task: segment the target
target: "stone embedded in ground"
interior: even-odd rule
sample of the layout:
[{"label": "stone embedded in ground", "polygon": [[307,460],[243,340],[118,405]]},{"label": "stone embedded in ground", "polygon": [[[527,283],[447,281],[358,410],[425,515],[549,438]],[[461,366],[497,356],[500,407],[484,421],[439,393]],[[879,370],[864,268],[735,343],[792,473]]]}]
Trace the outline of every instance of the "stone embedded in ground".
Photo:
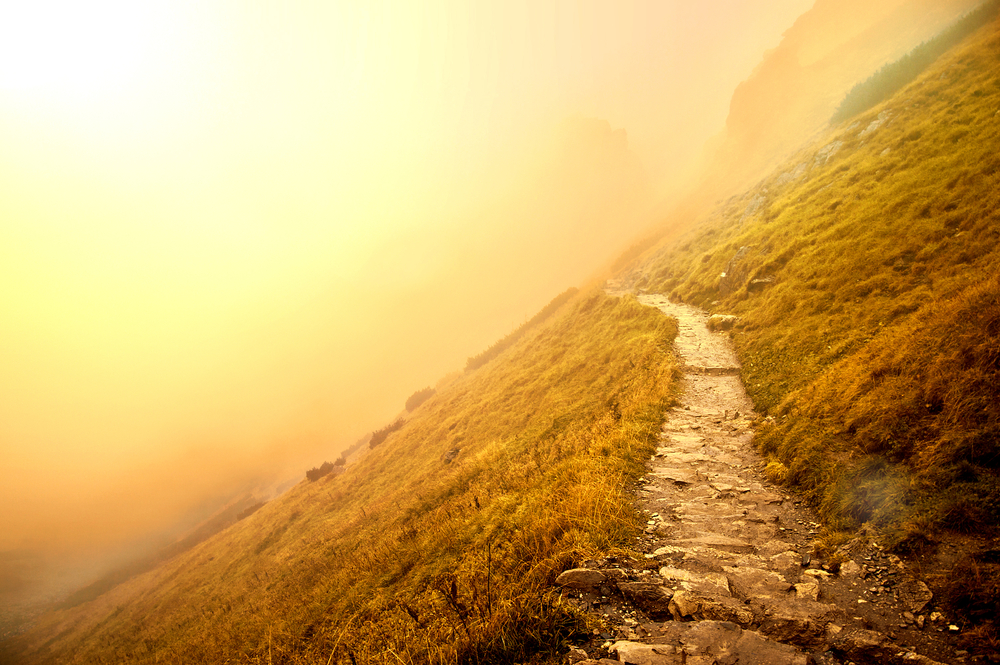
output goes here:
[{"label": "stone embedded in ground", "polygon": [[695,470],[688,468],[665,468],[656,470],[653,475],[659,478],[667,479],[676,484],[692,484],[698,481],[698,475]]},{"label": "stone embedded in ground", "polygon": [[820,586],[819,582],[805,582],[795,584],[796,596],[801,599],[816,601],[818,601]]},{"label": "stone embedded in ground", "polygon": [[827,571],[820,569],[807,569],[803,571],[803,575],[815,578],[821,579],[831,577],[831,573]]},{"label": "stone embedded in ground", "polygon": [[736,597],[742,599],[760,599],[764,597],[786,598],[793,586],[781,575],[773,571],[750,567],[739,567],[727,566],[722,569],[728,578],[730,588]]},{"label": "stone embedded in ground", "polygon": [[666,545],[657,549],[650,555],[652,558],[667,557],[671,557],[683,555],[689,552],[689,548],[684,548],[673,545]]},{"label": "stone embedded in ground", "polygon": [[784,502],[784,497],[778,493],[772,492],[758,492],[754,497],[759,503],[764,504],[779,505]]},{"label": "stone embedded in ground", "polygon": [[603,584],[607,579],[604,573],[594,570],[583,568],[566,570],[558,576],[556,580],[556,585],[582,590],[591,590]]},{"label": "stone embedded in ground", "polygon": [[897,587],[898,592],[909,600],[908,605],[912,613],[921,613],[933,598],[933,594],[924,582],[913,579],[908,579]]},{"label": "stone embedded in ground", "polygon": [[720,514],[711,513],[699,514],[681,513],[677,515],[677,519],[682,522],[691,523],[700,523],[724,521],[729,522],[735,521],[744,517],[743,513]]},{"label": "stone embedded in ground", "polygon": [[722,493],[731,492],[735,492],[740,493],[749,492],[750,488],[748,487],[732,485],[720,482],[714,482],[709,485],[714,489]]},{"label": "stone embedded in ground", "polygon": [[759,292],[774,283],[774,278],[769,276],[766,277],[758,278],[751,280],[746,289],[750,292]]},{"label": "stone embedded in ground", "polygon": [[711,458],[704,454],[699,453],[681,452],[662,452],[658,451],[658,456],[662,457],[665,461],[680,464],[710,461]]},{"label": "stone embedded in ground", "polygon": [[701,602],[698,596],[687,591],[676,591],[673,595],[670,604],[670,609],[674,619],[678,621],[688,618],[694,617],[701,609]]},{"label": "stone embedded in ground", "polygon": [[684,590],[675,592],[670,604],[671,613],[676,621],[681,621],[685,619],[710,620],[731,622],[743,626],[750,626],[754,621],[754,615],[743,603],[728,596],[706,594]]},{"label": "stone embedded in ground", "polygon": [[728,330],[732,328],[734,324],[738,321],[738,317],[734,315],[728,315],[716,314],[708,317],[708,325],[709,329],[720,330]]},{"label": "stone embedded in ground", "polygon": [[726,596],[730,595],[728,578],[722,573],[699,573],[671,567],[660,567],[659,575],[670,583],[678,584],[688,591],[695,591]]},{"label": "stone embedded in ground", "polygon": [[866,662],[885,662],[892,656],[891,652],[896,650],[892,646],[887,635],[876,631],[853,628],[841,630],[833,640],[832,647],[834,652],[851,660]]},{"label": "stone embedded in ground", "polygon": [[752,553],[756,548],[751,544],[745,541],[716,534],[707,534],[692,538],[684,539],[677,541],[680,546],[690,546],[699,545],[734,553]]},{"label": "stone embedded in ground", "polygon": [[618,641],[610,649],[611,653],[617,655],[619,662],[637,665],[683,665],[685,661],[684,654],[680,653],[677,648],[671,645],[653,645],[629,641]]},{"label": "stone embedded in ground", "polygon": [[834,619],[843,620],[843,611],[836,606],[798,598],[793,595],[787,600],[767,607],[767,616],[761,620],[759,631],[777,640],[801,646],[817,646],[825,640],[827,625]]},{"label": "stone embedded in ground", "polygon": [[852,560],[847,561],[842,563],[839,570],[839,574],[844,577],[858,576],[861,572],[861,568],[857,563]]},{"label": "stone embedded in ground", "polygon": [[907,664],[912,663],[916,665],[945,665],[942,663],[922,655],[915,652],[905,652],[900,658],[903,664]]},{"label": "stone embedded in ground", "polygon": [[671,616],[669,604],[674,592],[663,585],[643,582],[619,582],[618,586],[622,593],[636,606],[643,610],[647,615],[656,620],[669,619]]},{"label": "stone embedded in ground", "polygon": [[690,435],[671,433],[663,437],[666,439],[679,446],[690,448],[701,447],[704,443],[705,438],[701,435]]},{"label": "stone embedded in ground", "polygon": [[809,661],[808,655],[791,646],[777,643],[754,631],[745,630],[730,622],[718,621],[700,621],[685,623],[672,622],[664,625],[664,635],[651,644],[643,644],[632,642],[617,642],[611,650],[618,655],[619,661],[653,665],[672,665],[679,662],[688,665],[734,665],[746,663],[757,665],[806,665]]},{"label": "stone embedded in ground", "polygon": [[812,661],[808,655],[797,650],[793,647],[766,638],[759,633],[752,631],[744,631],[734,650],[738,657],[734,659],[730,658],[717,658],[717,665],[734,665],[746,663],[752,663],[756,665],[807,665]]}]

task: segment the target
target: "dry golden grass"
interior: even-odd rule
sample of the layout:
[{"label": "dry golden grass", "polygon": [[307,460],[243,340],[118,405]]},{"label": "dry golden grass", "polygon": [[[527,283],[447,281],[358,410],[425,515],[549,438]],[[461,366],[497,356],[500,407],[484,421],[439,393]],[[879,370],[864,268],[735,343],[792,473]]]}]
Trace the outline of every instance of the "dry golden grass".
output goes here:
[{"label": "dry golden grass", "polygon": [[[742,377],[755,404],[768,418],[756,441],[768,460],[766,476],[803,489],[826,518],[831,534],[866,523],[877,528],[901,551],[921,549],[947,530],[995,534],[1000,521],[1000,23],[994,20],[928,69],[927,73],[882,105],[837,128],[745,194],[724,201],[700,227],[645,261],[644,269],[652,276],[649,288],[740,318],[732,334],[743,366]],[[719,281],[726,269],[739,278],[735,284]],[[743,263],[730,266],[731,259],[745,246]]]},{"label": "dry golden grass", "polygon": [[[798,487],[820,511],[828,528],[821,540],[832,548],[865,526],[901,553],[926,552],[942,539],[981,542],[967,565],[955,567],[943,588],[960,590],[945,598],[954,614],[987,635],[1000,635],[1000,575],[993,538],[1000,530],[1000,22],[994,20],[940,59],[926,73],[883,104],[838,127],[747,192],[723,202],[698,227],[629,268],[647,273],[646,288],[741,319],[732,331],[748,392],[766,419],[755,441],[767,460],[766,477]],[[742,261],[729,264],[743,247]],[[728,284],[719,275],[729,269]]]},{"label": "dry golden grass", "polygon": [[[674,364],[669,348],[676,331],[673,321],[629,298],[617,300],[592,291],[579,296],[486,367],[456,381],[430,398],[404,427],[342,474],[304,483],[203,545],[79,608],[50,615],[18,643],[28,662],[91,663],[499,663],[540,661],[557,653],[569,638],[587,628],[587,619],[564,605],[551,585],[555,575],[583,558],[628,547],[641,527],[630,493],[653,447],[666,403],[672,399]],[[453,448],[461,449],[455,461],[445,464],[442,455]]]}]

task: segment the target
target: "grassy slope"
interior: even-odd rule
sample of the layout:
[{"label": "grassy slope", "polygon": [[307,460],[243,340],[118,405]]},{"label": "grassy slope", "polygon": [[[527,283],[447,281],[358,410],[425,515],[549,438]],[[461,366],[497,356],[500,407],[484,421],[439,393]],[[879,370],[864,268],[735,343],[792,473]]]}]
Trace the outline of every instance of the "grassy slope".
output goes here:
[{"label": "grassy slope", "polygon": [[[79,608],[50,615],[17,644],[31,662],[90,663],[106,662],[265,663],[336,662],[514,662],[550,653],[586,621],[561,605],[548,586],[560,570],[587,556],[628,546],[641,527],[629,492],[654,446],[665,404],[670,401],[675,369],[669,346],[676,332],[674,322],[628,298],[617,300],[592,291],[575,298],[549,320],[487,366],[447,387],[418,408],[407,425],[343,474],[300,485],[201,546]],[[451,464],[443,462],[443,453],[457,447],[461,451]]]},{"label": "grassy slope", "polygon": [[[848,528],[867,521],[886,529],[896,544],[916,546],[943,527],[994,531],[1000,517],[1000,395],[1000,24],[994,21],[944,56],[921,77],[885,103],[833,130],[823,143],[804,151],[753,189],[722,204],[709,220],[686,238],[644,259],[648,287],[741,318],[733,334],[742,361],[744,382],[758,407],[774,418],[758,438],[773,478],[790,482],[808,492],[834,527]],[[727,270],[736,283],[720,289],[720,274]],[[750,286],[752,279],[774,278],[760,290]],[[747,247],[742,260],[729,265],[740,247]],[[870,132],[864,130],[881,117],[886,123]]]}]

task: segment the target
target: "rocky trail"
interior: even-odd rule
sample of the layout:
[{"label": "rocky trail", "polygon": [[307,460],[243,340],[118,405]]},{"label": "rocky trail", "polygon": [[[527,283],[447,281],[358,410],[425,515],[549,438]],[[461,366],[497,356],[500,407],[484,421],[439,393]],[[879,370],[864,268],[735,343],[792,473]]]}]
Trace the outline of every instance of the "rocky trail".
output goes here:
[{"label": "rocky trail", "polygon": [[634,561],[607,558],[561,574],[559,580],[566,598],[605,619],[609,628],[569,654],[569,662],[673,665],[907,663],[964,663],[968,654],[956,647],[957,631],[935,607],[930,589],[899,559],[860,537],[844,545],[826,559],[817,556],[818,518],[788,491],[765,481],[762,461],[750,445],[756,416],[739,379],[739,366],[727,335],[708,330],[708,315],[694,308],[669,302],[664,296],[642,295],[639,300],[679,320],[676,349],[684,370],[682,403],[669,413],[662,429],[661,444],[637,493],[638,506],[648,514],[648,526],[636,546],[646,560]]}]

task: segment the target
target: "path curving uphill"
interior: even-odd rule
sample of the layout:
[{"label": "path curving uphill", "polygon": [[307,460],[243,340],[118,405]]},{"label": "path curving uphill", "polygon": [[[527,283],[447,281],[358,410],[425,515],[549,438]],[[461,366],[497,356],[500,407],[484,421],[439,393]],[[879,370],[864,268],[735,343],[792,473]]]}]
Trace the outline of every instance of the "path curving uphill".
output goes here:
[{"label": "path curving uphill", "polygon": [[738,663],[782,664],[911,663],[961,662],[962,653],[948,643],[948,628],[939,613],[930,611],[931,593],[896,557],[883,552],[877,545],[857,539],[840,548],[835,557],[824,561],[813,554],[820,525],[815,515],[785,490],[765,481],[762,461],[751,446],[756,415],[739,378],[739,365],[728,336],[708,330],[708,315],[694,307],[670,302],[664,295],[639,295],[639,301],[677,319],[680,330],[674,347],[684,370],[681,404],[667,413],[659,446],[637,493],[638,506],[649,515],[647,527],[636,548],[646,556],[644,562],[609,559],[585,563],[586,568],[564,572],[559,579],[571,601],[602,615],[613,627],[585,650],[574,649],[569,662],[617,662],[641,665],[726,665]]}]

